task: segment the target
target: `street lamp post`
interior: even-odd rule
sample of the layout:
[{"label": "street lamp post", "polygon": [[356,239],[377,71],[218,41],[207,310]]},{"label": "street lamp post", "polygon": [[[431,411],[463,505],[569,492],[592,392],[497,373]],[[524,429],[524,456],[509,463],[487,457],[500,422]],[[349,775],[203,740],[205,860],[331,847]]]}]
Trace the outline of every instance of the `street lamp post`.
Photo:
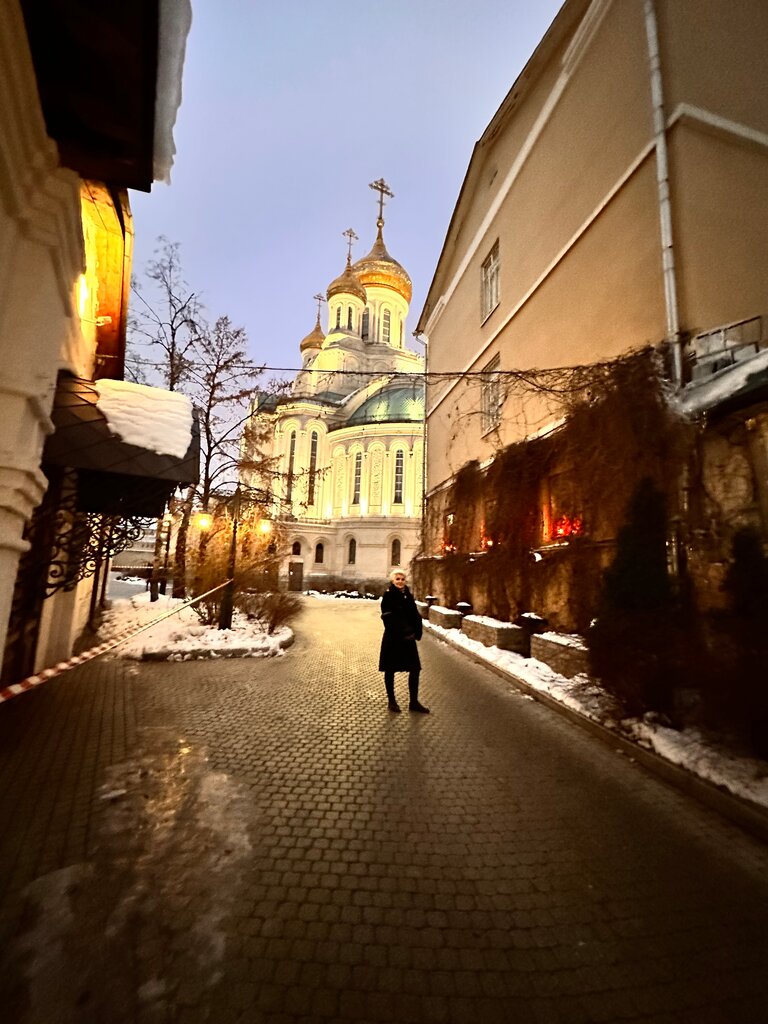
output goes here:
[{"label": "street lamp post", "polygon": [[240,510],[240,502],[241,494],[239,484],[234,494],[233,511],[233,523],[227,569],[228,581],[223,592],[220,608],[218,630],[231,629],[234,603],[234,576],[236,565],[236,551],[238,522]]}]

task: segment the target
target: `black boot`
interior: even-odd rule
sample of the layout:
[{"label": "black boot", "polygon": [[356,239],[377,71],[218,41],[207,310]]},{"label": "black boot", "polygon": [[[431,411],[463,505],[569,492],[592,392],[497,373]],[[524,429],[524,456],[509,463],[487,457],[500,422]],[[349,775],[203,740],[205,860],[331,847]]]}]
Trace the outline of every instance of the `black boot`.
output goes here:
[{"label": "black boot", "polygon": [[385,685],[388,701],[388,711],[395,713],[400,713],[401,709],[396,700],[394,689],[394,673],[385,673]]},{"label": "black boot", "polygon": [[418,699],[419,681],[419,672],[411,672],[409,675],[409,711],[425,714],[430,713],[430,709],[421,704]]}]

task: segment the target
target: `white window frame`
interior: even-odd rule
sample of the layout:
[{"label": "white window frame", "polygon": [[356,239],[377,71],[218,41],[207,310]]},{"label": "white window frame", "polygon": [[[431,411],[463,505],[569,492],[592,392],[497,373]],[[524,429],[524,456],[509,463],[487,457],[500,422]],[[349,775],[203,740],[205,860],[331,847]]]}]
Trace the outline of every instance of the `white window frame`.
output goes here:
[{"label": "white window frame", "polygon": [[[402,543],[399,537],[391,540],[390,549],[390,566],[395,567],[402,565]],[[397,558],[395,558],[395,547],[397,544]]]},{"label": "white window frame", "polygon": [[395,451],[393,485],[393,504],[400,505],[404,503],[405,463],[405,453],[401,448]]},{"label": "white window frame", "polygon": [[501,422],[501,409],[503,402],[500,376],[494,371],[500,371],[500,356],[498,352],[483,369],[483,374],[490,374],[481,378],[481,433],[485,434],[497,428]]},{"label": "white window frame", "polygon": [[499,240],[497,239],[481,266],[481,323],[487,319],[499,304],[499,272],[500,268],[499,251]]},{"label": "white window frame", "polygon": [[292,430],[289,436],[288,473],[287,474],[287,501],[292,502],[295,471],[295,465],[296,447],[297,439],[296,430]]},{"label": "white window frame", "polygon": [[356,452],[354,456],[353,471],[353,482],[352,505],[359,505],[361,497],[362,471],[362,452]]}]

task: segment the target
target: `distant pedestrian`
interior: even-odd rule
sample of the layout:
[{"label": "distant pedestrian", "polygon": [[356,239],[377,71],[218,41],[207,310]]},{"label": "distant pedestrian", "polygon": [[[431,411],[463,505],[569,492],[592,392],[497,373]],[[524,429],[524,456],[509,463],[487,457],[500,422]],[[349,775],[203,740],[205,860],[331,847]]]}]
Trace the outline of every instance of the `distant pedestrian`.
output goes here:
[{"label": "distant pedestrian", "polygon": [[421,664],[416,642],[422,638],[422,619],[416,607],[414,598],[406,584],[406,576],[400,569],[391,573],[391,582],[384,594],[381,603],[381,615],[384,625],[384,634],[382,638],[379,663],[379,669],[384,675],[389,710],[396,713],[401,711],[395,696],[394,679],[396,672],[409,672],[409,711],[427,714],[430,710],[420,703],[418,697]]}]

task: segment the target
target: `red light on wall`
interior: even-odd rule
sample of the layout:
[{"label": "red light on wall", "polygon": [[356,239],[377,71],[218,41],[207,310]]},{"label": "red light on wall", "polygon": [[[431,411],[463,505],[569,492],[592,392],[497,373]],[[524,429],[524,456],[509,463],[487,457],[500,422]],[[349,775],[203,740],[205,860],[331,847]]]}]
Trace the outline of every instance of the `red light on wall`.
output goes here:
[{"label": "red light on wall", "polygon": [[556,539],[562,539],[581,535],[583,532],[583,522],[581,518],[564,515],[555,520],[552,525],[552,537]]}]

